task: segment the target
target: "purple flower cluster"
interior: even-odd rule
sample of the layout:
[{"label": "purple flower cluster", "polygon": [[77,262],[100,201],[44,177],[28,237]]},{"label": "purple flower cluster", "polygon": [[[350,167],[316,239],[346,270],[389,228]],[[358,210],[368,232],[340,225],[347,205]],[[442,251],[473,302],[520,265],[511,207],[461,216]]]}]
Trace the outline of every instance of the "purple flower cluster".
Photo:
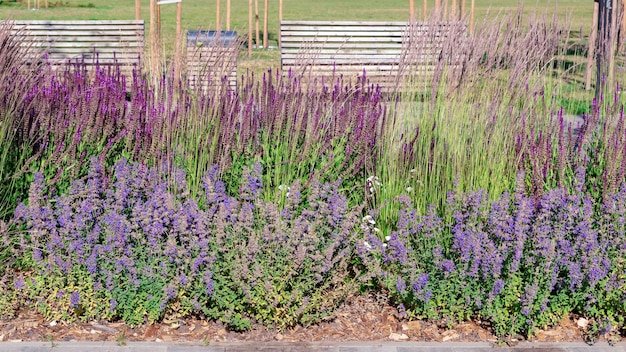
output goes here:
[{"label": "purple flower cluster", "polygon": [[[28,204],[20,204],[15,213],[16,222],[26,228],[20,240],[37,274],[47,278],[63,276],[87,276],[94,285],[83,291],[70,287],[53,287],[71,293],[55,299],[68,300],[70,308],[78,308],[87,292],[107,307],[100,307],[84,304],[81,308],[97,310],[83,313],[98,316],[97,311],[122,318],[130,323],[159,319],[172,307],[226,321],[233,328],[245,328],[253,318],[271,325],[281,326],[312,322],[327,316],[357,286],[348,284],[349,267],[354,247],[359,209],[349,209],[345,197],[338,193],[336,184],[311,183],[308,197],[301,200],[299,183],[293,183],[285,207],[262,201],[261,165],[257,163],[244,171],[240,198],[228,196],[215,168],[204,177],[205,197],[202,207],[182,192],[186,187],[181,176],[174,185],[165,181],[155,169],[121,160],[114,165],[112,178],[104,175],[98,159],[93,158],[87,179],[74,181],[64,196],[46,192],[42,175],[38,172],[31,187]],[[24,288],[22,277],[15,285]],[[50,280],[50,284],[58,285],[58,281]]]},{"label": "purple flower cluster", "polygon": [[[618,192],[611,194],[603,204],[594,204],[589,194],[584,191],[584,171],[579,170],[573,191],[568,192],[563,188],[551,189],[540,197],[526,195],[521,186],[513,195],[506,193],[496,200],[491,202],[485,193],[480,191],[461,194],[452,194],[448,201],[446,214],[442,219],[431,213],[420,217],[406,198],[400,200],[404,207],[400,212],[396,230],[387,239],[385,243],[368,238],[371,249],[360,252],[365,264],[372,262],[371,258],[380,256],[383,261],[382,267],[370,266],[410,314],[425,317],[450,317],[480,315],[493,320],[500,333],[517,333],[530,331],[535,326],[557,322],[564,310],[590,316],[603,307],[615,318],[624,313],[622,305],[599,300],[591,301],[584,298],[590,295],[596,297],[619,296],[626,283],[618,274],[624,270],[623,258],[626,254],[626,185]],[[526,317],[523,322],[511,320],[518,313]],[[466,302],[463,306],[452,305],[456,301]],[[524,175],[520,175],[520,182],[524,181]]]}]

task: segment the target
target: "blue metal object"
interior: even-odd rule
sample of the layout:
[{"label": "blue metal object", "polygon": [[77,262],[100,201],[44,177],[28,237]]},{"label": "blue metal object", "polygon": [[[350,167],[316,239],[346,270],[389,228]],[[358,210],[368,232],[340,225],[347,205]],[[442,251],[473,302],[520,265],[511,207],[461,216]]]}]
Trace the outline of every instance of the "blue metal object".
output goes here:
[{"label": "blue metal object", "polygon": [[226,31],[204,30],[187,30],[187,41],[188,45],[203,46],[215,46],[228,47],[232,45],[236,42],[237,38],[237,31]]}]

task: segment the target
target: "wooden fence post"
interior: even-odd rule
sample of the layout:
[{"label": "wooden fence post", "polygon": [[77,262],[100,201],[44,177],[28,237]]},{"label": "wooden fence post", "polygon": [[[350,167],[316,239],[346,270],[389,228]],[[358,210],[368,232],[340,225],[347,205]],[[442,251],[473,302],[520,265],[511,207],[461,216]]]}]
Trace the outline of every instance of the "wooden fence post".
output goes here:
[{"label": "wooden fence post", "polygon": [[415,21],[415,15],[414,0],[410,0],[409,3],[409,17],[410,21]]},{"label": "wooden fence post", "polygon": [[268,5],[268,0],[264,0],[264,12],[263,31],[264,29],[263,38],[263,48],[266,49],[269,47],[268,38],[268,12],[269,14]]},{"label": "wooden fence post", "polygon": [[227,0],[226,19],[226,29],[229,30],[230,30],[231,12],[231,0]]},{"label": "wooden fence post", "polygon": [[427,0],[423,0],[423,18],[425,22],[427,19],[427,9],[428,7]]},{"label": "wooden fence post", "polygon": [[450,13],[451,20],[456,21],[457,19],[457,4],[456,0],[452,0],[452,3]]},{"label": "wooden fence post", "polygon": [[178,84],[180,77],[182,61],[182,49],[183,51],[182,42],[182,30],[181,26],[182,20],[182,0],[176,4],[176,41],[175,48],[176,48],[174,61],[174,79],[176,80],[176,84]]},{"label": "wooden fence post", "polygon": [[141,14],[140,9],[141,5],[141,0],[135,0],[135,18],[136,20],[140,20],[141,18]]},{"label": "wooden fence post", "polygon": [[256,41],[255,45],[258,50],[259,47],[260,40],[259,21],[258,2],[258,0],[254,0],[255,6],[255,29]]},{"label": "wooden fence post", "polygon": [[282,24],[283,18],[283,0],[279,0],[279,26],[278,45],[281,50],[282,48],[281,36],[280,29],[280,25]]},{"label": "wooden fence post", "polygon": [[253,0],[249,0],[248,3],[249,7],[248,36],[248,58],[251,58],[252,52],[252,35],[253,19],[252,21],[253,15]]},{"label": "wooden fence post", "polygon": [[151,74],[155,75],[156,71],[156,60],[157,62],[156,53],[156,46],[157,48],[156,39],[156,21],[155,17],[156,13],[156,0],[150,0],[150,29],[149,33],[150,37],[150,64]]},{"label": "wooden fence post", "polygon": [[221,25],[220,8],[220,4],[221,0],[217,0],[216,5],[216,30],[219,31],[221,30]]},{"label": "wooden fence post", "polygon": [[594,3],[591,32],[589,38],[589,43],[587,59],[587,64],[585,78],[585,89],[590,91],[591,87],[592,68],[596,45],[598,26],[599,4],[596,0]]},{"label": "wooden fence post", "polygon": [[471,0],[470,18],[470,33],[473,33],[474,25],[474,20],[475,4],[475,0]]}]

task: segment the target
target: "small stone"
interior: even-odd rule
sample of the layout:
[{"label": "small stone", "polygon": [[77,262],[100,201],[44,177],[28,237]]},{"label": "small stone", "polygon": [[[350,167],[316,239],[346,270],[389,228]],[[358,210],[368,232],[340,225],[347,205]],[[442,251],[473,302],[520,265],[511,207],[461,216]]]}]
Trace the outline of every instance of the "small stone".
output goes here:
[{"label": "small stone", "polygon": [[4,335],[0,335],[0,342],[3,342],[5,340],[5,336]]},{"label": "small stone", "polygon": [[49,326],[53,327],[57,325],[57,322],[55,321],[53,321],[49,323]]},{"label": "small stone", "polygon": [[92,324],[92,328],[96,330],[98,330],[111,333],[117,333],[117,330],[113,328],[104,325],[98,324]]},{"label": "small stone", "polygon": [[452,340],[457,340],[461,337],[460,336],[456,331],[452,330],[448,330],[443,333],[443,336],[442,341],[444,342]]},{"label": "small stone", "polygon": [[392,333],[389,335],[389,339],[395,341],[405,341],[409,339],[409,338],[406,334]]},{"label": "small stone", "polygon": [[162,342],[164,341],[159,338],[156,338],[155,342]]},{"label": "small stone", "polygon": [[221,329],[217,331],[217,336],[223,337],[226,336],[226,331],[225,329]]},{"label": "small stone", "polygon": [[589,323],[590,322],[586,319],[581,317],[577,321],[577,325],[578,327],[583,329],[587,327]]},{"label": "small stone", "polygon": [[95,334],[99,332],[94,329],[91,329],[90,332],[91,334]]},{"label": "small stone", "polygon": [[11,339],[13,340],[9,340],[9,342],[17,343],[22,342],[22,339]]}]

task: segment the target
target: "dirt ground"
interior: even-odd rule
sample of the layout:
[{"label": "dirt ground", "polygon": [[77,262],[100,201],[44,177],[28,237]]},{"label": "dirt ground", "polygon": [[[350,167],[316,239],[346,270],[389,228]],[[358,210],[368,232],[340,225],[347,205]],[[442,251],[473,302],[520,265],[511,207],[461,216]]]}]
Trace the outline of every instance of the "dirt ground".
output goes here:
[{"label": "dirt ground", "polygon": [[[337,313],[333,320],[308,327],[297,327],[283,331],[273,330],[257,327],[245,333],[237,333],[229,331],[220,323],[191,319],[165,322],[133,328],[122,323],[97,322],[68,324],[46,321],[37,313],[23,312],[14,320],[0,320],[0,341],[116,341],[120,343],[127,341],[182,341],[191,342],[274,341],[359,341],[385,340],[406,341],[410,340],[421,341],[491,342],[495,344],[505,343],[512,346],[524,337],[510,338],[500,342],[481,322],[468,322],[459,324],[449,329],[430,322],[402,320],[396,309],[384,303],[384,299],[372,297],[357,297],[346,303]],[[558,326],[540,331],[528,341],[539,342],[579,342],[586,341],[583,320],[570,317],[562,320]],[[617,342],[620,338],[610,337],[610,342]]]}]

